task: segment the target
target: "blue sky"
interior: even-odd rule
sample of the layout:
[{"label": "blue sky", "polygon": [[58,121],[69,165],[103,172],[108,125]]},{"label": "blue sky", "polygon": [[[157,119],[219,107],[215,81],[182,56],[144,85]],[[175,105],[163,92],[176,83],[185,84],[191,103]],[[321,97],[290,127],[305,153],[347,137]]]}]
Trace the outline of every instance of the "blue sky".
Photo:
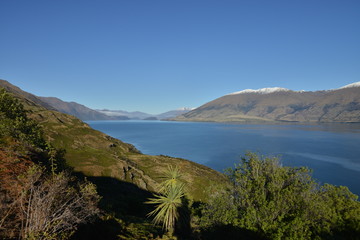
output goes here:
[{"label": "blue sky", "polygon": [[107,0],[64,0],[58,1],[40,0],[0,0],[0,78],[7,80],[25,90],[40,96],[55,96],[67,101],[74,101],[92,108],[102,108],[159,113],[181,107],[196,107],[225,94],[249,88],[254,89],[279,86],[295,90],[316,90],[337,88],[360,80],[360,1],[306,0],[299,1],[293,0],[247,0]]}]

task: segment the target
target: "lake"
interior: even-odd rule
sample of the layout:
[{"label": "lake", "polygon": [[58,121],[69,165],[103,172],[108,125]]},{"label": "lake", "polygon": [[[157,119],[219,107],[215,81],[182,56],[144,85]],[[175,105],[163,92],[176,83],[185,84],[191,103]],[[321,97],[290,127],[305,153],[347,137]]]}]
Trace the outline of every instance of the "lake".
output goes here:
[{"label": "lake", "polygon": [[233,167],[248,150],[268,156],[279,156],[284,166],[306,166],[313,169],[313,177],[322,183],[330,183],[336,185],[345,185],[354,193],[360,196],[360,124],[321,124],[317,125],[289,124],[272,125],[268,124],[237,124],[215,123],[183,122],[149,121],[87,121],[90,126],[122,141],[133,144],[144,154],[157,155],[165,155],[187,159],[207,166],[216,170],[221,171],[229,167]]}]

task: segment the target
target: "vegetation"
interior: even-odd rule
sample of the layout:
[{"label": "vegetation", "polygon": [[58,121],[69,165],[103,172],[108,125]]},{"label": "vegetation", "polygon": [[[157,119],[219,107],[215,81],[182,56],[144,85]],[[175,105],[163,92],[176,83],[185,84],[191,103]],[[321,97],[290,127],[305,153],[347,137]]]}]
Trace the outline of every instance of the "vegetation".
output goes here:
[{"label": "vegetation", "polygon": [[[225,178],[220,173],[201,165],[182,159],[173,158],[166,156],[148,156],[142,154],[130,144],[124,143],[91,128],[85,123],[72,116],[60,113],[47,108],[36,96],[27,93],[4,81],[0,81],[0,85],[4,86],[11,94],[6,93],[23,107],[28,122],[33,122],[39,130],[39,135],[44,142],[43,147],[31,147],[23,141],[9,137],[9,133],[3,133],[1,149],[9,148],[14,150],[1,152],[9,159],[13,154],[15,158],[13,166],[19,170],[14,173],[15,178],[28,170],[24,167],[20,172],[20,165],[26,165],[27,161],[38,164],[45,168],[46,174],[52,175],[52,170],[56,175],[68,165],[81,179],[85,177],[95,185],[101,197],[99,206],[104,214],[93,223],[81,224],[71,239],[155,239],[164,235],[164,231],[159,226],[154,226],[146,216],[153,208],[149,205],[144,203],[160,185],[159,176],[171,165],[177,164],[183,175],[183,180],[186,185],[185,189],[189,197],[195,200],[206,199],[208,194],[203,190],[212,182],[224,182]],[[10,183],[6,179],[5,184]],[[18,161],[21,157],[22,161]]]},{"label": "vegetation", "polygon": [[[357,200],[357,196],[353,194],[345,187],[338,187],[327,184],[321,187],[312,179],[310,169],[304,168],[282,167],[277,158],[262,158],[255,154],[249,152],[235,168],[229,169],[226,174],[232,185],[226,189],[220,189],[213,193],[208,203],[204,205],[201,212],[200,225],[203,231],[213,232],[212,237],[218,237],[224,227],[231,228],[235,235],[241,233],[245,235],[251,233],[253,237],[269,239],[335,239],[339,236],[343,239],[358,239],[360,235],[360,204]],[[214,234],[215,228],[219,231]]]},{"label": "vegetation", "polygon": [[97,206],[99,199],[94,185],[88,182],[81,183],[69,173],[64,164],[61,153],[44,140],[41,129],[35,121],[29,119],[21,103],[3,90],[0,90],[0,97],[0,213],[0,238],[5,239],[68,239],[81,223],[86,223],[99,213]]},{"label": "vegetation", "polygon": [[149,213],[148,216],[154,216],[153,222],[156,224],[163,223],[163,228],[164,228],[171,233],[175,230],[175,225],[179,218],[179,214],[178,210],[182,205],[182,199],[184,196],[184,184],[180,182],[181,175],[177,167],[173,168],[170,166],[164,177],[164,181],[161,183],[161,187],[158,194],[156,194],[154,198],[149,198],[148,204],[156,204],[156,209]]}]

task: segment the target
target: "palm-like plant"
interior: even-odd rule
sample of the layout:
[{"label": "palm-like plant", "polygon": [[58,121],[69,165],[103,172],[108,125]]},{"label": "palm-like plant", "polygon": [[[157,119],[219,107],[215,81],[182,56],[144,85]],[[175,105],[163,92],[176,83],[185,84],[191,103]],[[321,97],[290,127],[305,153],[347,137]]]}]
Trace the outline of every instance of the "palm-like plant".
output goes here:
[{"label": "palm-like plant", "polygon": [[174,184],[176,185],[171,185],[161,194],[156,194],[154,198],[150,198],[147,203],[157,205],[155,209],[147,215],[150,216],[154,216],[153,222],[156,224],[163,223],[163,227],[168,231],[173,232],[174,228],[175,228],[175,224],[179,217],[178,209],[182,204],[182,198],[184,195],[184,184]]},{"label": "palm-like plant", "polygon": [[155,209],[148,214],[148,216],[154,216],[153,221],[156,225],[162,222],[164,228],[169,232],[173,232],[176,222],[179,218],[179,214],[178,210],[182,205],[182,199],[184,196],[184,184],[180,182],[181,174],[178,167],[169,166],[167,171],[162,178],[164,180],[160,185],[159,194],[154,194],[155,197],[149,199],[148,204],[153,204],[157,205]]},{"label": "palm-like plant", "polygon": [[160,185],[159,193],[164,193],[174,186],[179,184],[181,179],[182,175],[177,166],[174,167],[170,165],[169,164],[168,169],[161,178],[163,181]]}]

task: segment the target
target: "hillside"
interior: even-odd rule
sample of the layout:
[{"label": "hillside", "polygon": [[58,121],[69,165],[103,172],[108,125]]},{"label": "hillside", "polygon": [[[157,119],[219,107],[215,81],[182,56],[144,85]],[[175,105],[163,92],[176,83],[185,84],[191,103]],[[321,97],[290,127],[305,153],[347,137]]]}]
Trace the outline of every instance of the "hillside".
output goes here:
[{"label": "hillside", "polygon": [[71,115],[72,115],[84,121],[91,120],[113,120],[115,119],[108,116],[97,111],[91,109],[83,105],[79,104],[75,102],[66,102],[54,97],[38,97],[39,99],[48,104],[58,111]]},{"label": "hillside", "polygon": [[47,104],[37,97],[18,88],[5,81],[3,79],[0,83],[0,88],[3,87],[9,92],[19,99],[30,112],[29,116],[39,122],[44,129],[45,136],[55,147],[66,151],[65,158],[68,164],[76,171],[92,177],[109,177],[135,184],[139,188],[150,191],[156,191],[159,178],[169,165],[178,165],[180,170],[184,170],[184,178],[187,183],[189,195],[197,200],[206,199],[204,187],[212,182],[217,182],[223,179],[223,175],[215,171],[202,165],[185,160],[163,156],[150,156],[141,154],[134,146],[113,138],[93,129],[77,118],[73,116],[55,111]]},{"label": "hillside", "polygon": [[[222,174],[205,166],[186,160],[164,156],[152,156],[141,154],[133,145],[125,143],[93,129],[76,117],[56,111],[37,97],[18,88],[3,80],[0,83],[0,88],[4,88],[22,104],[27,112],[29,119],[33,119],[42,127],[44,138],[54,146],[59,154],[59,158],[64,160],[80,178],[84,178],[97,185],[97,191],[101,198],[99,205],[103,216],[93,224],[83,226],[76,233],[73,239],[155,239],[165,233],[161,227],[154,226],[146,215],[153,210],[153,206],[144,203],[158,191],[162,178],[170,166],[177,166],[182,175],[182,181],[185,185],[186,196],[190,201],[201,202],[206,202],[209,197],[209,186],[220,185],[227,183],[226,177]],[[4,156],[12,161],[14,154],[6,150],[5,152],[0,152],[0,163],[4,164],[2,154],[11,154]],[[19,164],[18,171],[22,170],[22,160],[20,159],[13,163]]]},{"label": "hillside", "polygon": [[360,122],[360,84],[353,84],[334,90],[309,92],[303,91],[294,91],[282,88],[268,88],[256,90],[249,89],[226,95],[203,105],[196,109],[174,119],[180,121],[221,121],[225,122],[230,121],[242,122],[249,121],[271,121],[294,122]]}]

